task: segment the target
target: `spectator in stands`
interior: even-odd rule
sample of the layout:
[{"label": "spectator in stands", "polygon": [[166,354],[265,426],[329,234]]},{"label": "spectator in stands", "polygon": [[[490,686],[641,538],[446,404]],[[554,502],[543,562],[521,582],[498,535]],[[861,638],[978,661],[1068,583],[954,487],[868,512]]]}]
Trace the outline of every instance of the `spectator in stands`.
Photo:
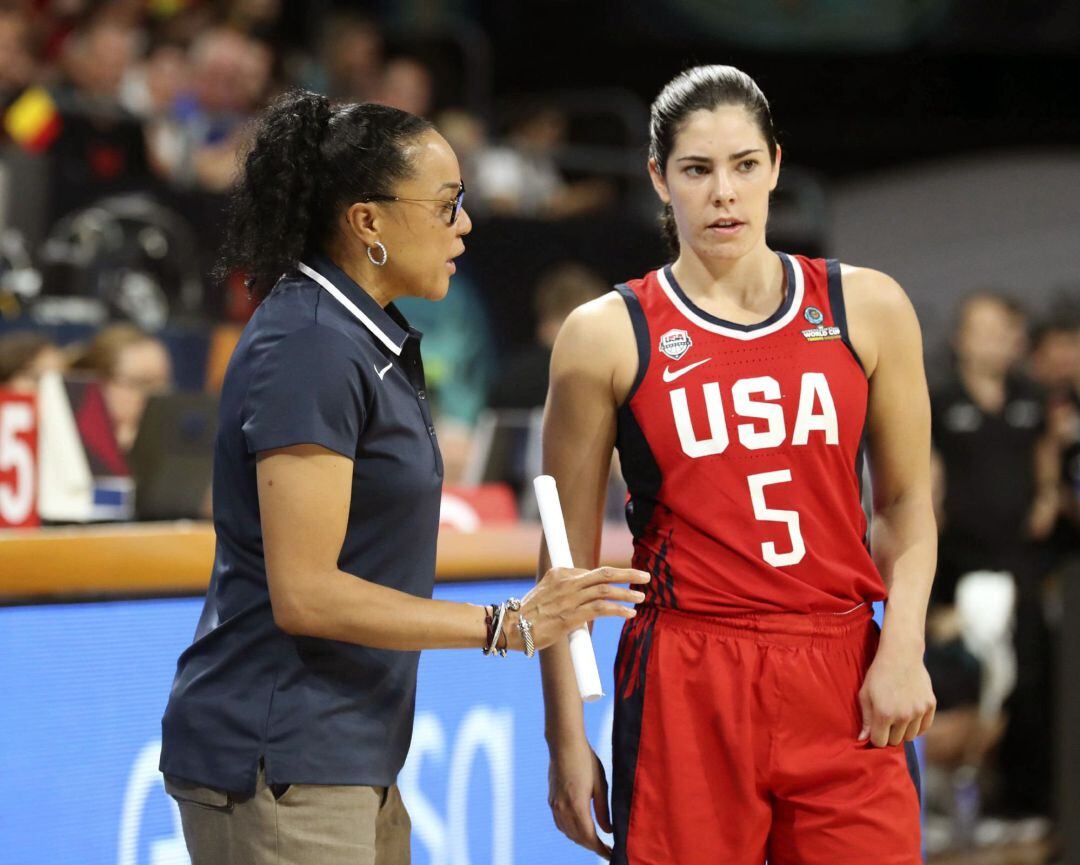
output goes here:
[{"label": "spectator in stands", "polygon": [[1055,319],[1044,323],[1034,331],[1028,365],[1029,374],[1049,395],[1054,394],[1080,403],[1080,327],[1075,321]]},{"label": "spectator in stands", "polygon": [[1047,632],[1042,616],[1042,581],[1032,541],[1048,533],[1056,510],[1057,488],[1038,472],[1036,455],[1044,423],[1043,401],[1034,385],[1016,372],[1025,343],[1022,314],[1016,304],[999,294],[983,290],[962,301],[952,342],[956,366],[951,380],[931,393],[934,448],[944,467],[944,515],[934,596],[935,605],[951,605],[959,578],[976,571],[1009,572],[1016,586],[1015,639],[1017,682],[1007,709],[1010,719],[1003,746],[1005,808],[1047,814],[1051,784],[1047,730],[1049,726]]},{"label": "spectator in stands", "polygon": [[418,298],[404,297],[395,303],[412,324],[424,333],[424,372],[438,426],[445,481],[449,485],[460,482],[472,447],[472,432],[479,414],[487,399],[487,391],[495,366],[494,342],[482,294],[465,273],[457,273],[448,294],[436,305]]},{"label": "spectator in stands", "polygon": [[66,359],[62,351],[58,348],[44,335],[35,331],[15,331],[0,336],[0,388],[20,392],[32,392],[36,390],[38,382],[44,373],[53,371],[62,372],[66,366]]},{"label": "spectator in stands", "polygon": [[170,43],[187,48],[204,33],[221,24],[220,9],[214,4],[182,0],[182,2],[166,4],[154,4],[147,10],[152,24],[150,35],[156,44]]},{"label": "spectator in stands", "polygon": [[167,392],[172,388],[172,365],[168,351],[159,339],[130,324],[120,323],[105,327],[90,342],[71,369],[93,374],[100,379],[104,398],[117,442],[122,452],[129,451],[135,440],[139,425],[148,400],[151,396]]},{"label": "spectator in stands", "polygon": [[389,61],[384,68],[378,93],[374,101],[423,117],[428,117],[434,105],[434,84],[432,72],[425,63],[415,57],[399,56]]},{"label": "spectator in stands", "polygon": [[135,59],[138,34],[123,18],[102,12],[90,18],[67,37],[61,49],[61,78],[48,88],[31,87],[8,109],[4,120],[10,134],[27,150],[48,155],[50,176],[46,220],[52,220],[109,194],[145,187],[150,180],[141,123],[122,107],[119,96],[122,81]]},{"label": "spectator in stands", "polygon": [[1061,304],[1055,306],[1047,320],[1034,330],[1027,368],[1033,380],[1043,389],[1046,400],[1046,433],[1042,440],[1040,469],[1050,478],[1056,477],[1063,484],[1060,501],[1063,520],[1059,520],[1053,540],[1062,555],[1074,554],[1077,549],[1076,529],[1080,527],[1078,500],[1080,493],[1080,311],[1067,295]]},{"label": "spectator in stands", "polygon": [[984,773],[989,756],[1000,741],[1005,724],[1005,716],[998,706],[987,703],[984,708],[983,690],[987,672],[983,661],[967,647],[959,617],[953,607],[939,604],[931,607],[927,621],[927,645],[925,663],[938,702],[934,723],[923,739],[924,836],[926,851],[931,854],[954,848],[973,845],[975,825],[980,817],[980,775]]},{"label": "spectator in stands", "polygon": [[151,120],[165,117],[172,112],[177,101],[190,87],[189,68],[187,53],[180,45],[170,42],[164,42],[154,47],[143,61],[130,68],[121,87],[121,101],[132,114]]},{"label": "spectator in stands", "polygon": [[174,113],[179,98],[190,87],[190,67],[186,50],[175,43],[168,42],[155,46],[143,61],[129,70],[121,89],[121,101],[125,108],[143,121],[150,162],[155,172],[162,176],[168,176],[171,169],[183,159],[183,136],[180,124]]},{"label": "spectator in stands", "polygon": [[282,12],[282,0],[230,0],[227,13],[227,21],[230,26],[260,40],[272,40],[280,23]]},{"label": "spectator in stands", "polygon": [[1028,366],[1031,376],[1045,391],[1047,399],[1047,430],[1048,450],[1058,452],[1060,459],[1067,459],[1066,454],[1076,449],[1080,436],[1080,324],[1067,313],[1046,323],[1034,332]]},{"label": "spectator in stands", "polygon": [[117,104],[120,86],[125,74],[136,59],[138,32],[126,24],[107,16],[101,16],[73,34],[64,46],[63,65],[70,85],[80,99],[86,102],[100,102],[111,108]]},{"label": "spectator in stands", "polygon": [[0,8],[0,109],[6,108],[33,80],[36,70],[36,63],[32,49],[29,22],[25,12],[21,8]]},{"label": "spectator in stands", "polygon": [[381,80],[383,43],[379,28],[372,18],[356,13],[339,13],[328,17],[325,27],[321,56],[325,77],[322,87],[330,98],[343,101],[358,102],[372,101],[376,96]]},{"label": "spectator in stands", "polygon": [[1070,554],[1076,549],[1076,527],[1080,527],[1078,502],[1080,457],[1080,325],[1068,318],[1059,318],[1045,324],[1034,332],[1028,366],[1031,376],[1044,390],[1046,397],[1046,432],[1040,444],[1040,472],[1048,484],[1056,482],[1061,484],[1059,503],[1059,520],[1053,540],[1061,554]]},{"label": "spectator in stands", "polygon": [[944,465],[944,523],[941,554],[942,570],[934,584],[939,597],[949,599],[959,574],[987,567],[1012,570],[1024,557],[1038,494],[1034,455],[1043,421],[1043,404],[1034,386],[1016,372],[1024,343],[1017,310],[1009,299],[986,291],[967,298],[961,305],[952,344],[955,362],[952,379],[932,393],[935,448]]},{"label": "spectator in stands", "polygon": [[502,372],[493,387],[488,401],[490,408],[533,408],[543,406],[546,398],[551,354],[555,339],[564,321],[573,309],[603,294],[610,288],[594,271],[579,263],[567,262],[553,266],[539,278],[533,298],[533,310],[536,317],[535,339],[532,344],[515,352],[502,368]]},{"label": "spectator in stands", "polygon": [[269,86],[273,56],[267,45],[244,34],[225,28],[216,28],[201,35],[192,45],[189,56],[191,68],[191,89],[178,100],[174,113],[178,139],[168,143],[156,142],[155,159],[170,179],[182,185],[194,185],[212,192],[223,192],[233,184],[238,168],[238,152],[243,142],[244,124],[261,103]]},{"label": "spectator in stands", "polygon": [[491,212],[506,215],[547,218],[563,218],[594,212],[613,200],[615,192],[611,183],[597,179],[589,179],[568,183],[560,171],[555,158],[558,149],[566,143],[567,124],[565,116],[553,105],[533,105],[521,111],[510,127],[509,135],[503,145],[484,149],[478,157],[473,191]]},{"label": "spectator in stands", "polygon": [[1080,437],[1078,437],[1063,455],[1062,478],[1064,488],[1062,496],[1062,515],[1067,525],[1063,528],[1069,529],[1067,537],[1071,539],[1068,543],[1071,554],[1075,556],[1080,546],[1077,539],[1080,534]]},{"label": "spectator in stands", "polygon": [[[462,168],[463,180],[471,193],[475,187],[476,163],[488,145],[486,127],[480,119],[464,109],[458,108],[451,108],[441,112],[437,117],[436,126],[457,153]],[[476,206],[482,209],[483,202],[478,202]]]}]

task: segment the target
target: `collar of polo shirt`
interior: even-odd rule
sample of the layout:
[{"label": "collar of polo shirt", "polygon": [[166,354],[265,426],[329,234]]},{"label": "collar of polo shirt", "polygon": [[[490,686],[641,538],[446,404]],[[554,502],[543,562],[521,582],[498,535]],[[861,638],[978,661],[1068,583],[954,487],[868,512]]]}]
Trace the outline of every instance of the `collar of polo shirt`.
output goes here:
[{"label": "collar of polo shirt", "polygon": [[[300,272],[317,283],[364,325],[380,342],[396,356],[400,355],[410,334],[407,323],[391,304],[384,310],[376,301],[325,255],[316,255],[309,258],[310,264],[298,261],[297,266]],[[400,321],[394,319],[395,312]]]}]

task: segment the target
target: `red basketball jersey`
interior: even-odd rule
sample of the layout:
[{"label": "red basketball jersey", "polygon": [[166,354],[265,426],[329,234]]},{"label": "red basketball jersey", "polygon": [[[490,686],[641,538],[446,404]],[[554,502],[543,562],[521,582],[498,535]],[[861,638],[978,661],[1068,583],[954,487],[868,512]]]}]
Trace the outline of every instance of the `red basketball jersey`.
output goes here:
[{"label": "red basketball jersey", "polygon": [[885,598],[884,584],[867,550],[867,521],[861,505],[861,478],[868,381],[848,338],[838,262],[780,254],[786,273],[786,297],[778,310],[764,322],[745,326],[724,321],[697,308],[679,287],[669,266],[619,287],[633,322],[640,366],[629,397],[619,411],[617,444],[628,489],[627,518],[634,536],[634,567],[653,573],[646,603],[690,612],[726,615],[757,611],[844,612],[865,601]]}]

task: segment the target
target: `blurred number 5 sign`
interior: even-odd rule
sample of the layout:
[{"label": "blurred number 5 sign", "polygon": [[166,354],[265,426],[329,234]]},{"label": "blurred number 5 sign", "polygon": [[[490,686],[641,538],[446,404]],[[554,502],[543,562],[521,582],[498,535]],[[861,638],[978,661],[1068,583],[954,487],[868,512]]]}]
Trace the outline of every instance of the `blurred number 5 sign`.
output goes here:
[{"label": "blurred number 5 sign", "polygon": [[34,396],[0,391],[0,527],[23,527],[37,525],[39,521],[36,506],[37,472],[37,425]]}]

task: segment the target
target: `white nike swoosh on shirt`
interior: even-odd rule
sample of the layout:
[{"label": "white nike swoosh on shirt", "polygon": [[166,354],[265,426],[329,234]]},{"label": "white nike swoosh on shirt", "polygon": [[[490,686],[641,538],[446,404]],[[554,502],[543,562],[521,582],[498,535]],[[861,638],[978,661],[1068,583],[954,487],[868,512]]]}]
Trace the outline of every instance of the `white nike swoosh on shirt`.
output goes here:
[{"label": "white nike swoosh on shirt", "polygon": [[688,372],[709,361],[712,357],[696,362],[676,371],[672,371],[669,366],[664,368],[663,375],[664,382],[671,382]]},{"label": "white nike swoosh on shirt", "polygon": [[393,365],[392,363],[388,363],[384,369],[380,370],[373,364],[373,366],[381,381],[388,370],[389,371]]}]

